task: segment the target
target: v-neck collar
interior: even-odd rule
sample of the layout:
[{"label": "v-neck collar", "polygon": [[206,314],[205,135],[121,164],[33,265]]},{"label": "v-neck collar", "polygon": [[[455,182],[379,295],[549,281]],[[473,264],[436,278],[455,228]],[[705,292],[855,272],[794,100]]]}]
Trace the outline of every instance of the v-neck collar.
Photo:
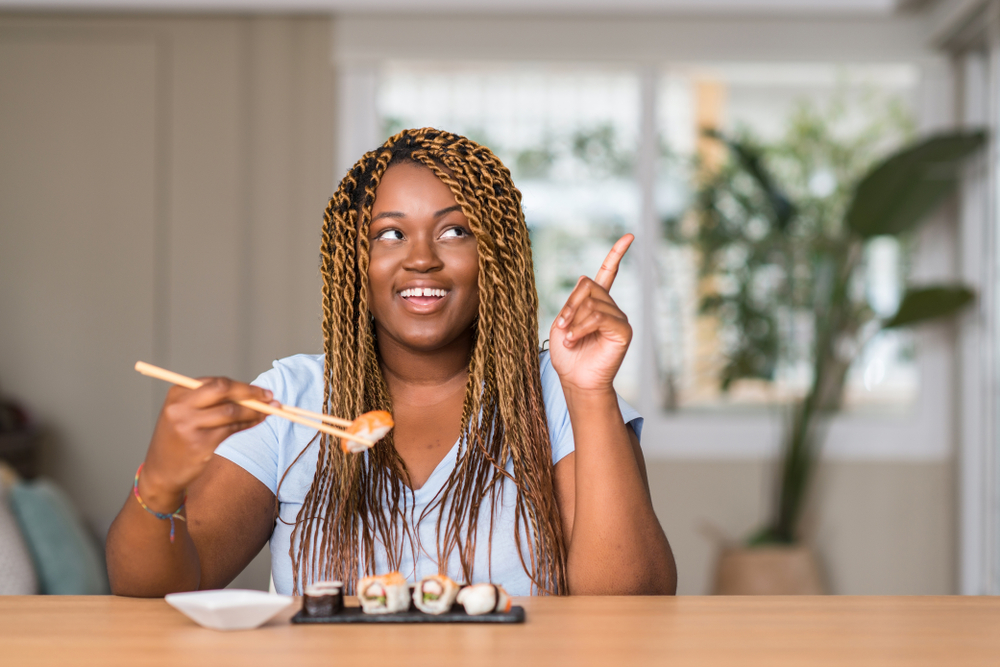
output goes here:
[{"label": "v-neck collar", "polygon": [[421,487],[417,489],[412,489],[404,484],[404,488],[412,493],[415,505],[423,505],[434,497],[442,487],[456,465],[458,449],[461,439],[460,437],[440,461]]}]

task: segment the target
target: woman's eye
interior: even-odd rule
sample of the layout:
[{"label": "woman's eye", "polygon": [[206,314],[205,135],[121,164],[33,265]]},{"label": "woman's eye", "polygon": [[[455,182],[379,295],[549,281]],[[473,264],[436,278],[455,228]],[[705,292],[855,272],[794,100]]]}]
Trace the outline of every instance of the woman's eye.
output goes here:
[{"label": "woman's eye", "polygon": [[399,230],[395,229],[386,229],[375,236],[375,240],[403,240],[403,235]]},{"label": "woman's eye", "polygon": [[441,234],[441,238],[459,238],[464,237],[469,235],[469,231],[461,227],[453,227],[446,230]]}]

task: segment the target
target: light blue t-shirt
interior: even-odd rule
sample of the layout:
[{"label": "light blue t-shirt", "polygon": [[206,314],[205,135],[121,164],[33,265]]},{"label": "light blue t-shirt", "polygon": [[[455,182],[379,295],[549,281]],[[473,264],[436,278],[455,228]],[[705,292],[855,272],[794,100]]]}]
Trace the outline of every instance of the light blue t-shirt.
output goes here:
[{"label": "light blue t-shirt", "polygon": [[[216,453],[232,461],[252,474],[275,494],[282,476],[316,434],[316,430],[276,417],[268,417],[262,424],[231,436],[217,448]],[[493,520],[492,549],[489,548],[490,502],[482,505],[472,581],[501,583],[513,596],[533,594],[531,582],[523,568],[514,538],[514,515],[516,488],[511,480],[505,480]],[[314,477],[319,449],[317,440],[288,472],[281,485],[279,500],[279,517],[270,539],[273,579],[277,593],[293,595],[290,542],[293,525]],[[270,389],[278,402],[319,412],[322,405],[324,360],[322,355],[297,355],[274,362],[272,369],[259,376],[253,384]],[[559,379],[545,351],[541,353],[541,380],[552,449],[553,465],[575,450],[575,445],[569,415]],[[415,531],[420,547],[416,552],[409,544],[404,544],[401,572],[410,582],[438,572],[436,528],[439,509],[424,517]],[[455,466],[458,450],[458,442],[445,456],[422,487],[414,491],[404,487],[411,530],[450,476]],[[640,437],[643,421],[639,413],[619,397],[619,404],[624,420]],[[463,580],[458,554],[452,552],[446,572],[455,580]],[[375,553],[378,572],[361,574],[382,574],[389,571],[385,551],[381,549]],[[528,531],[521,530],[523,554],[528,555]],[[513,473],[512,463],[508,462],[507,471]]]}]

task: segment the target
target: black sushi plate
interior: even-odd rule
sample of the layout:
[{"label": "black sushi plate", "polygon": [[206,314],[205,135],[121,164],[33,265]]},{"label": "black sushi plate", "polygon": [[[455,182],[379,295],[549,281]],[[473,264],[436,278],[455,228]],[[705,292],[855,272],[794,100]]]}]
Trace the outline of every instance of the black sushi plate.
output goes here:
[{"label": "black sushi plate", "polygon": [[346,607],[341,611],[329,617],[316,617],[308,616],[301,610],[291,619],[291,623],[302,624],[376,623],[489,623],[512,624],[525,622],[525,609],[520,606],[512,606],[509,612],[496,612],[479,615],[468,615],[460,605],[456,605],[450,611],[437,615],[428,614],[412,608],[408,611],[386,614],[365,614],[360,607]]}]

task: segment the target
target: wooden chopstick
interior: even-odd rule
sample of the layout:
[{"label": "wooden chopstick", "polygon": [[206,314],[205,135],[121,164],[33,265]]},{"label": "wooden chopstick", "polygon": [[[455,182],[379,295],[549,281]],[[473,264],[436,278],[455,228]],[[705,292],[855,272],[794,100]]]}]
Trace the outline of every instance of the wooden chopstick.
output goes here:
[{"label": "wooden chopstick", "polygon": [[282,404],[282,409],[290,413],[316,420],[345,427],[349,427],[353,422],[350,420],[320,413],[315,412],[296,407]]},{"label": "wooden chopstick", "polygon": [[[371,440],[326,425],[322,421],[335,423],[339,425],[350,426],[351,421],[284,405],[278,408],[266,403],[252,399],[236,401],[241,405],[262,413],[281,417],[290,421],[308,426],[329,434],[357,442],[370,447],[374,444]],[[197,389],[203,385],[200,381],[138,360],[135,365],[135,370],[144,375],[169,382],[190,389]]]}]

